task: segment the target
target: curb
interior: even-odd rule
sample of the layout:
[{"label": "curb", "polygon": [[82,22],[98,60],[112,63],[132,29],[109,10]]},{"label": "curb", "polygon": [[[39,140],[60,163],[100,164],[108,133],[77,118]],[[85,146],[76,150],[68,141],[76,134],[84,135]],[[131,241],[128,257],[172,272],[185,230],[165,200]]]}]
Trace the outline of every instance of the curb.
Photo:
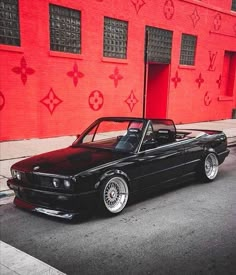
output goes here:
[{"label": "curb", "polygon": [[14,198],[14,193],[13,191],[9,189],[9,190],[0,191],[0,206],[3,205],[10,203],[12,203]]},{"label": "curb", "polygon": [[55,275],[64,275],[66,274],[53,267],[38,259],[2,241],[0,241],[0,249],[2,253],[1,252],[0,266],[1,274],[8,274],[25,275],[23,274],[34,275],[46,274]]},{"label": "curb", "polygon": [[5,189],[7,190],[0,191],[0,199],[4,197],[10,196],[15,193],[11,190],[9,189]]},{"label": "curb", "polygon": [[236,137],[229,137],[227,138],[228,142],[228,147],[231,147],[236,145]]}]

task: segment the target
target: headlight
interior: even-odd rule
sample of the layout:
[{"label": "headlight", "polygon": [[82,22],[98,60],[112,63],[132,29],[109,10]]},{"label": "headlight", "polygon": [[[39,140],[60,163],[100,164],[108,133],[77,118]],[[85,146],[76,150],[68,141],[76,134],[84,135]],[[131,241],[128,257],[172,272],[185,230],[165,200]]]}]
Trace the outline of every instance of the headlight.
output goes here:
[{"label": "headlight", "polygon": [[52,180],[53,185],[55,188],[59,188],[60,186],[60,180],[56,178],[53,178],[53,182]]},{"label": "headlight", "polygon": [[16,178],[19,180],[21,180],[21,173],[18,171],[16,171]]},{"label": "headlight", "polygon": [[72,184],[70,180],[69,179],[53,178],[52,181],[52,183],[55,188],[59,188],[70,189],[72,188]]},{"label": "headlight", "polygon": [[11,173],[13,178],[16,178],[16,170],[13,170],[12,168]]},{"label": "headlight", "polygon": [[15,178],[19,180],[21,180],[21,172],[20,172],[16,170],[12,169],[11,171],[13,179],[14,178]]},{"label": "headlight", "polygon": [[64,180],[64,187],[67,189],[71,188],[71,182],[68,180]]}]

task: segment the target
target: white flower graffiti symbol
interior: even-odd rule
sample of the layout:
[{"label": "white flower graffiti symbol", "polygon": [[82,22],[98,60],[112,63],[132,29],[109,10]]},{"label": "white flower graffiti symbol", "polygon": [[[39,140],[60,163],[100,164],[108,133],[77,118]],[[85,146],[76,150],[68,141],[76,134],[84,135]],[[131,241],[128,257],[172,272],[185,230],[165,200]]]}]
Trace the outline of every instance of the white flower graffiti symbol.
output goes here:
[{"label": "white flower graffiti symbol", "polygon": [[88,100],[89,101],[89,105],[92,110],[97,111],[101,109],[103,105],[104,101],[104,99],[103,95],[100,91],[96,90],[95,90],[91,92]]}]

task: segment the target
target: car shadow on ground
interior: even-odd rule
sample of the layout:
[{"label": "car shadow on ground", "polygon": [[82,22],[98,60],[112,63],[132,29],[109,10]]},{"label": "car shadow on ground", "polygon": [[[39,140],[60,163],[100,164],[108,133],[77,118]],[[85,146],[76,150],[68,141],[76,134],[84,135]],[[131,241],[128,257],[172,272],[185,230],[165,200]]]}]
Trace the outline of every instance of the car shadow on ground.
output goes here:
[{"label": "car shadow on ground", "polygon": [[[143,190],[140,192],[133,194],[130,195],[129,200],[126,207],[123,212],[117,215],[122,215],[125,211],[126,213],[130,206],[131,207],[137,205],[138,208],[139,203],[150,200],[154,198],[157,198],[169,193],[174,192],[183,188],[185,188],[192,185],[197,185],[204,184],[200,182],[194,177],[192,178],[187,179],[189,180],[181,181],[177,181],[170,183],[161,185],[157,187],[153,187],[147,190]],[[108,214],[100,211],[98,207],[95,209],[90,211],[82,217],[78,217],[70,221],[67,221],[67,223],[81,223],[93,220],[102,220],[115,218],[118,216],[116,215]]]}]

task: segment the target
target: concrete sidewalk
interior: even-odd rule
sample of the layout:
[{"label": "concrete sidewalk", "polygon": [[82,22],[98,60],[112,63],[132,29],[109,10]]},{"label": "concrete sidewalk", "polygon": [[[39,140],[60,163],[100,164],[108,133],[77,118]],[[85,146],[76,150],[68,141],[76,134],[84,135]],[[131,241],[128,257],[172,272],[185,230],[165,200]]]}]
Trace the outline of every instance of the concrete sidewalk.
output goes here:
[{"label": "concrete sidewalk", "polygon": [[0,250],[1,254],[0,263],[0,273],[3,275],[26,275],[24,274],[33,275],[40,275],[44,274],[57,275],[65,275],[65,273],[61,272],[58,270],[39,260],[9,245],[4,242],[0,241]]},{"label": "concrete sidewalk", "polygon": [[231,146],[236,144],[236,119],[229,119],[227,120],[213,121],[207,122],[203,122],[188,124],[177,125],[177,129],[192,129],[211,130],[218,130],[223,131],[226,135],[228,139],[228,146]]},{"label": "concrete sidewalk", "polygon": [[[33,139],[16,141],[2,142],[0,144],[0,205],[5,203],[6,199],[3,199],[5,196],[13,194],[8,188],[6,184],[7,179],[11,177],[10,170],[11,165],[18,161],[27,157],[31,156],[45,152],[66,147],[71,145],[76,138],[75,136],[67,136],[63,137],[40,139]],[[202,122],[198,123],[177,125],[177,129],[197,129],[220,130],[224,131],[228,138],[228,144],[231,145],[236,144],[236,119],[229,119],[225,120],[206,122]]]}]

